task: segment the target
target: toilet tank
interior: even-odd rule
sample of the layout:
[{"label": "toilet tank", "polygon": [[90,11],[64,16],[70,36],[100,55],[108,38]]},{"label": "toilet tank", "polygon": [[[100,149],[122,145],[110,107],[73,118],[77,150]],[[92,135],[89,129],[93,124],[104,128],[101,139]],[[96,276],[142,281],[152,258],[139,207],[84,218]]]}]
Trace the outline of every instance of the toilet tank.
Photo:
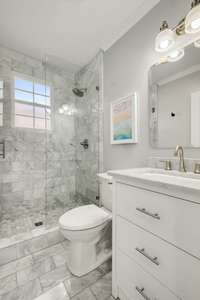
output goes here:
[{"label": "toilet tank", "polygon": [[100,185],[100,206],[102,206],[107,209],[111,211],[112,211],[112,177],[110,176],[106,173],[101,173],[103,174],[98,174],[99,181]]}]

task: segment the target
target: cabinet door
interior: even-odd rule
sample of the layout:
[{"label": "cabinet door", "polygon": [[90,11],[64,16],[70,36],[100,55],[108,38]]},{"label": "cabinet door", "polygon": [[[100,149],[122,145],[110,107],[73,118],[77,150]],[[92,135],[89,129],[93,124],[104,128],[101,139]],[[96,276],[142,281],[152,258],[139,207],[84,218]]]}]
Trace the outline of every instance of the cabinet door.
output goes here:
[{"label": "cabinet door", "polygon": [[141,299],[148,300],[175,300],[180,299],[174,295],[165,287],[161,284],[149,274],[143,270],[143,269],[127,256],[120,251],[117,251],[117,282],[119,290],[121,290],[122,294],[126,295],[127,299],[132,300],[143,300]]},{"label": "cabinet door", "polygon": [[137,188],[123,184],[117,183],[115,196],[116,206],[116,213],[137,225],[155,234],[199,258],[200,258],[200,204],[198,204],[150,191]]},{"label": "cabinet door", "polygon": [[132,224],[121,217],[117,217],[116,228],[116,243],[118,248],[133,259],[146,270],[149,272],[177,295],[186,300],[189,299],[196,300],[200,300],[200,287],[199,283],[200,273],[200,260],[193,257],[183,251],[164,241],[150,233]]}]

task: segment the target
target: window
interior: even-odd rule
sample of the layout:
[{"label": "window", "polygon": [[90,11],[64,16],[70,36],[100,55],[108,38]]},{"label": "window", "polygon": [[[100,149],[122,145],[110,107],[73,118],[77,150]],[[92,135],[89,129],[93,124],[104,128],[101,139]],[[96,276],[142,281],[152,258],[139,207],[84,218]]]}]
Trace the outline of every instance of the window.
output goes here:
[{"label": "window", "polygon": [[15,127],[20,127],[38,129],[51,129],[51,110],[50,87],[34,80],[35,79],[25,79],[20,76],[16,76],[15,79],[14,95],[15,101]]},{"label": "window", "polygon": [[3,126],[3,104],[4,90],[4,84],[3,80],[0,80],[0,126]]}]

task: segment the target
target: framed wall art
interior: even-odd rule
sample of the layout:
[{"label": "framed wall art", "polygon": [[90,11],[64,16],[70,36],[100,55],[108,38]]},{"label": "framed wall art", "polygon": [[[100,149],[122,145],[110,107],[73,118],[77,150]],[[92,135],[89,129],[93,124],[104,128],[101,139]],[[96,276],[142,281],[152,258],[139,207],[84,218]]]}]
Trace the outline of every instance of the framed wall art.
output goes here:
[{"label": "framed wall art", "polygon": [[138,113],[137,109],[138,103],[138,98],[137,93],[134,93],[130,95],[112,102],[111,105],[111,144],[124,144],[137,143],[138,141],[137,131],[138,131],[137,125],[138,121],[137,118]]}]

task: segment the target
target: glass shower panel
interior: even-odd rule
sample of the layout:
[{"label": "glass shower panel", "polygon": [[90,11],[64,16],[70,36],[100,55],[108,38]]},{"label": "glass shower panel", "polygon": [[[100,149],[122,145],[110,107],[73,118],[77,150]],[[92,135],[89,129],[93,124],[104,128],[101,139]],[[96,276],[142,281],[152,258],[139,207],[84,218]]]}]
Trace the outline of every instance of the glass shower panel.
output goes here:
[{"label": "glass shower panel", "polygon": [[[47,67],[47,83],[50,77],[53,89],[53,95],[51,113],[52,128],[47,134],[47,224],[51,226],[57,226],[59,217],[71,208],[90,203],[98,203],[99,192],[97,174],[101,170],[100,166],[102,161],[101,156],[102,141],[101,134],[101,112],[102,106],[101,89],[102,85],[101,80],[102,60],[102,56],[98,55],[91,63],[75,75],[72,73],[64,71],[58,73],[57,69]],[[82,89],[78,96],[73,93],[74,87]],[[88,139],[89,147],[83,147]]]},{"label": "glass shower panel", "polygon": [[4,48],[0,48],[0,239],[7,238],[26,232],[30,232],[38,221],[44,222],[45,218],[46,200],[45,195],[46,179],[45,175],[46,171],[46,138],[46,131],[35,126],[35,95],[34,86],[37,82],[45,86],[45,72],[43,63],[13,51],[8,50]]},{"label": "glass shower panel", "polygon": [[[79,200],[79,204],[95,203],[99,205],[99,187],[97,174],[102,171],[102,98],[102,52],[94,58],[92,62],[78,72],[76,76],[76,83],[78,87],[87,89],[83,98],[76,97],[76,106],[77,112],[75,120],[76,144],[76,162],[77,166],[76,171],[76,195]],[[87,139],[89,145],[88,149],[84,149],[80,144],[84,139]]]},{"label": "glass shower panel", "polygon": [[50,130],[46,133],[47,143],[47,188],[46,192],[47,200],[47,219],[46,219],[48,226],[58,226],[58,220],[61,215],[69,209],[74,207],[75,189],[75,172],[76,168],[75,161],[75,123],[74,121],[75,117],[73,112],[75,107],[75,98],[72,90],[74,86],[74,74],[54,67],[47,64],[47,82],[50,82],[52,93],[52,104],[50,114],[51,126]]}]

